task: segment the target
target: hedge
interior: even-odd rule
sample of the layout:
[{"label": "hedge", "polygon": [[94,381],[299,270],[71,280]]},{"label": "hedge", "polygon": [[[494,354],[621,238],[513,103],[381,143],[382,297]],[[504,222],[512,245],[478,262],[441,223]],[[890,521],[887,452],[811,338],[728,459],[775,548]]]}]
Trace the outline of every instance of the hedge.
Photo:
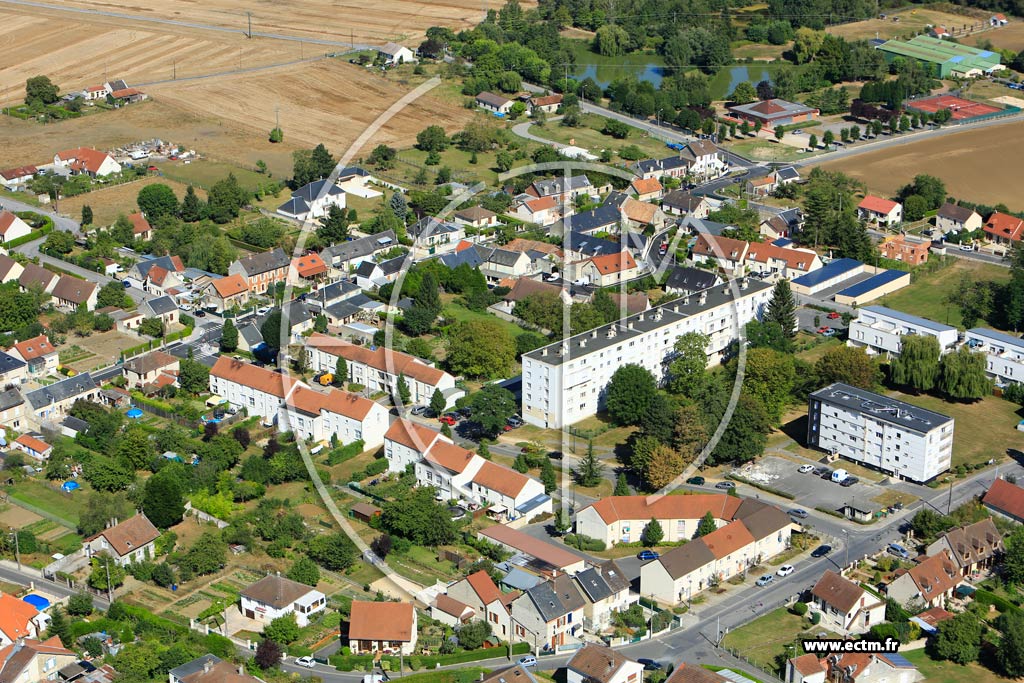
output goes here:
[{"label": "hedge", "polygon": [[738,481],[753,487],[789,500],[795,500],[796,496],[785,491],[750,480],[738,475],[730,474],[726,478]]},{"label": "hedge", "polygon": [[328,455],[327,461],[329,465],[335,465],[346,461],[362,453],[365,447],[364,441],[360,439],[333,450]]},{"label": "hedge", "polygon": [[[509,656],[507,644],[499,647],[465,651],[447,655],[427,656],[418,656],[421,668],[434,668],[438,665],[442,666],[465,663]],[[373,655],[333,655],[328,658],[328,663],[340,671],[351,671],[359,667],[364,667],[368,664],[372,664]],[[529,643],[515,643],[512,647],[512,655],[526,654],[531,651]],[[391,671],[398,671],[400,659],[396,657],[382,657],[381,662],[388,662]]]},{"label": "hedge", "polygon": [[978,589],[973,595],[974,600],[983,605],[994,605],[996,609],[1002,613],[1019,612],[1020,608],[1008,600],[989,591],[984,589]]},{"label": "hedge", "polygon": [[606,548],[606,542],[580,534],[574,534],[570,533],[565,535],[564,540],[565,544],[583,551],[604,551]]},{"label": "hedge", "polygon": [[6,242],[4,246],[8,249],[12,249],[22,245],[42,238],[49,234],[52,230],[52,220],[49,226],[41,229],[35,230],[22,237]]}]

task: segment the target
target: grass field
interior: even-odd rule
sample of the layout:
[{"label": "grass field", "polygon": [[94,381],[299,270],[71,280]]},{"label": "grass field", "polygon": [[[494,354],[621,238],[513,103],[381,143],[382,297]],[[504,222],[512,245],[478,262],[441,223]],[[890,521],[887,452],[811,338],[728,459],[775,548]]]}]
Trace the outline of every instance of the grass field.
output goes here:
[{"label": "grass field", "polygon": [[[610,149],[616,152],[626,146],[635,145],[645,152],[648,157],[661,158],[671,153],[662,141],[647,136],[635,128],[629,128],[629,134],[626,139],[619,140],[599,132],[603,127],[605,119],[598,115],[588,114],[583,117],[583,125],[579,127],[565,127],[553,122],[542,127],[532,126],[530,131],[533,135],[564,144],[572,144],[584,148],[598,156],[603,149]],[[622,163],[633,163],[623,159]]]},{"label": "grass field", "polygon": [[[794,615],[784,608],[779,608],[739,628],[735,629],[724,637],[723,646],[738,651],[740,655],[762,668],[773,671],[777,669],[775,660],[777,656],[786,652],[786,646],[792,643],[803,630],[803,626],[811,624],[807,618]],[[814,633],[825,632],[824,627],[811,627]],[[830,634],[828,637],[837,637]]]},{"label": "grass field", "polygon": [[782,45],[776,45],[752,43],[748,41],[738,41],[732,44],[732,53],[734,58],[738,60],[743,59],[748,59],[769,61],[777,59],[782,59],[784,53],[792,48],[792,41]]},{"label": "grass field", "polygon": [[[930,25],[946,26],[949,30],[960,29],[965,25],[975,25],[976,30],[987,29],[987,21],[925,8],[919,7],[910,10],[889,14],[885,19],[875,18],[828,27],[827,32],[850,40],[879,38],[883,39],[902,38],[909,38],[918,33],[922,32]],[[893,21],[897,16],[900,21]]]},{"label": "grass field", "polygon": [[971,45],[975,45],[990,41],[993,46],[1000,49],[1008,49],[1017,52],[1024,50],[1024,24],[1020,21],[1013,21],[1008,25],[967,38],[961,42]]},{"label": "grass field", "polygon": [[960,683],[965,680],[974,683],[1005,683],[1011,680],[1000,676],[992,671],[976,663],[965,665],[960,665],[947,661],[935,661],[926,654],[924,649],[901,652],[901,654],[921,672],[928,683]]},{"label": "grass field", "polygon": [[814,153],[803,151],[789,145],[760,138],[754,138],[735,142],[726,142],[722,145],[728,150],[754,160],[765,161],[775,161],[784,162],[802,160],[814,156]]},{"label": "grass field", "polygon": [[207,189],[230,174],[234,174],[241,187],[253,192],[262,185],[266,184],[269,180],[267,176],[236,165],[201,159],[192,161],[188,165],[181,162],[169,162],[157,164],[161,172],[166,178],[174,180],[186,185],[191,184],[198,188]]},{"label": "grass field", "polygon": [[962,327],[962,320],[958,308],[945,304],[945,299],[964,275],[968,274],[979,280],[989,280],[1004,284],[1009,278],[1009,269],[996,265],[962,259],[956,259],[954,264],[938,271],[921,277],[912,284],[875,302],[880,305],[904,311],[942,323]]},{"label": "grass field", "polygon": [[81,489],[71,494],[64,494],[50,488],[41,481],[30,479],[18,483],[15,489],[9,490],[9,494],[13,499],[24,502],[49,514],[52,518],[73,528],[77,525],[79,513],[84,502],[85,494]]},{"label": "grass field", "polygon": [[[140,180],[109,187],[61,200],[60,205],[61,211],[72,216],[80,216],[82,205],[88,205],[93,209],[94,225],[105,226],[112,224],[120,214],[127,214],[138,211],[136,200],[139,192],[148,185],[159,183],[165,184],[171,187],[180,200],[184,196],[186,189],[185,185],[157,176],[149,176]],[[205,193],[200,191],[201,198],[205,198]]]},{"label": "grass field", "polygon": [[[1003,203],[1015,212],[1024,209],[1024,199],[1017,190],[1017,179],[1024,171],[1024,137],[1018,134],[1019,122],[980,128],[969,128],[943,137],[939,140],[925,139],[898,145],[889,145],[881,149],[821,164],[827,170],[840,171],[867,184],[870,191],[881,196],[892,196],[923,169],[944,180],[949,195],[991,205]],[[993,175],[991,163],[992,158],[1000,158],[1000,172]]]}]

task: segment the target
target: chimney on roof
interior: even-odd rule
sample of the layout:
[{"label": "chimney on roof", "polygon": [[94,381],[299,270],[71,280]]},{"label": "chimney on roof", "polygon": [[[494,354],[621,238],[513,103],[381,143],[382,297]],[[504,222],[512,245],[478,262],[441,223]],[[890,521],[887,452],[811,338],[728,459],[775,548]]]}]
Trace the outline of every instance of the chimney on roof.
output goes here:
[{"label": "chimney on roof", "polygon": [[238,667],[237,671],[240,676],[244,676],[246,675],[245,668],[244,664],[240,664]]},{"label": "chimney on roof", "polygon": [[212,662],[208,658],[204,661],[203,668],[204,673],[208,673],[211,670],[212,666]]}]

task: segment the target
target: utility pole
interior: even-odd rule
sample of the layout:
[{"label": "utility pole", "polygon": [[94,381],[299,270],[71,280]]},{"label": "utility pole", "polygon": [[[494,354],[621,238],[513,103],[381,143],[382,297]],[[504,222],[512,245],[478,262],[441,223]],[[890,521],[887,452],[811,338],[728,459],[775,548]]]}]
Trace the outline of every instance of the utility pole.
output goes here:
[{"label": "utility pole", "polygon": [[108,603],[113,603],[112,594],[112,589],[110,577],[109,566],[110,559],[109,556],[105,556],[104,559],[106,572],[107,582]]},{"label": "utility pole", "polygon": [[280,128],[279,119],[279,106],[275,106],[275,128]]},{"label": "utility pole", "polygon": [[172,80],[176,80],[176,60],[172,60]]},{"label": "utility pole", "polygon": [[15,544],[15,553],[18,570],[21,571],[20,553],[19,540],[17,531],[12,528],[11,531]]},{"label": "utility pole", "polygon": [[951,511],[951,507],[953,487],[953,479],[951,476],[950,481],[947,505],[947,515],[949,515]]},{"label": "utility pole", "polygon": [[252,23],[251,21],[252,13],[249,11],[246,12],[248,22],[247,37],[252,40]]}]

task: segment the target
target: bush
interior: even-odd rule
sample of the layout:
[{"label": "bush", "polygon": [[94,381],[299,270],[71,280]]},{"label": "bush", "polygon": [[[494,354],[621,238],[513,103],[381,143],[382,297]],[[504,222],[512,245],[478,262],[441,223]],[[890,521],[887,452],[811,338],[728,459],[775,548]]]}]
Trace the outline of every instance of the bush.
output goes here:
[{"label": "bush", "polygon": [[810,618],[812,625],[819,625],[821,616],[819,612],[812,612]]},{"label": "bush", "polygon": [[999,612],[1004,613],[1019,611],[1020,608],[1004,598],[984,589],[978,589],[973,595],[974,601],[982,605],[987,606],[991,605],[996,607]]},{"label": "bush", "polygon": [[606,548],[606,542],[580,534],[569,533],[564,538],[565,543],[582,551],[604,551]]},{"label": "bush", "polygon": [[806,603],[802,602],[796,602],[791,608],[792,613],[798,616],[802,616],[806,615],[808,611],[808,607]]}]

